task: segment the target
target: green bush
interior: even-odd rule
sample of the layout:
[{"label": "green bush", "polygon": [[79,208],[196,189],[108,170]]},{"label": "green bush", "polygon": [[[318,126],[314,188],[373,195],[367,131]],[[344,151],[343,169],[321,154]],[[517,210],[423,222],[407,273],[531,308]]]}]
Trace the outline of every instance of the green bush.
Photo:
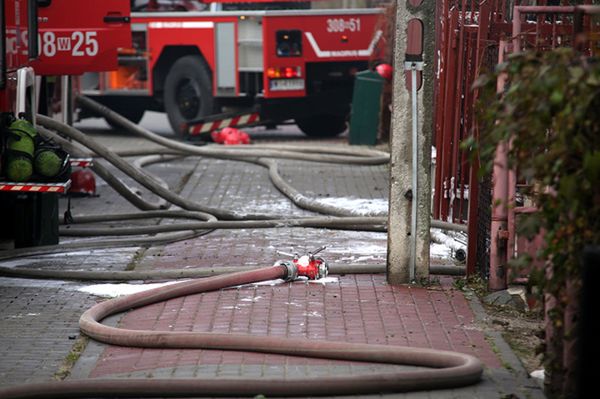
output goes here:
[{"label": "green bush", "polygon": [[[545,352],[546,371],[564,387],[569,385],[570,365],[565,363],[563,350],[576,335],[577,304],[573,313],[573,294],[581,284],[581,267],[580,256],[585,245],[600,245],[600,61],[579,56],[574,50],[563,48],[541,53],[529,52],[512,56],[493,73],[480,76],[475,85],[480,91],[479,111],[480,135],[479,143],[472,140],[464,145],[476,148],[485,173],[491,173],[496,145],[501,142],[511,142],[509,161],[512,166],[517,166],[519,179],[530,184],[523,194],[533,200],[539,211],[526,217],[520,227],[520,233],[531,236],[543,230],[546,244],[537,254],[549,267],[531,276],[532,281],[541,288],[542,295],[556,299],[556,304],[548,314],[550,324],[554,329],[546,343],[546,348],[555,348]],[[501,74],[508,78],[504,93],[496,94],[496,80]],[[555,386],[551,393],[557,394]]]}]

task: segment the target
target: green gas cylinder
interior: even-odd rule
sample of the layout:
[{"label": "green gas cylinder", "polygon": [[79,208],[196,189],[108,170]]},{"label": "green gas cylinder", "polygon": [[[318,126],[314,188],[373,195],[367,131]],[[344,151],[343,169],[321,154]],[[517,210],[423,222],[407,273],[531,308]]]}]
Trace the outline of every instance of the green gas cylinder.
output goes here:
[{"label": "green gas cylinder", "polygon": [[31,176],[33,172],[33,157],[35,146],[35,139],[37,133],[31,123],[23,119],[18,119],[11,123],[9,128],[10,134],[7,141],[7,151],[6,174],[8,179],[12,181],[21,182],[27,181]]},{"label": "green gas cylinder", "polygon": [[63,158],[61,158],[57,152],[52,149],[43,149],[36,152],[35,157],[34,165],[36,173],[45,177],[51,178],[57,176],[61,172],[63,165]]}]

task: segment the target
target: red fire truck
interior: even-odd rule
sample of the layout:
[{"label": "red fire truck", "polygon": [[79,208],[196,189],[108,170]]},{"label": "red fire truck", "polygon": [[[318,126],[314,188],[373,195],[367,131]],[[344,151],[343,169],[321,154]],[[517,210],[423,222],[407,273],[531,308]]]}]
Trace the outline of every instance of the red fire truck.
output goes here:
[{"label": "red fire truck", "polygon": [[[182,136],[204,132],[202,122],[217,114],[254,109],[263,123],[275,124],[293,119],[303,132],[312,136],[336,135],[345,130],[355,72],[368,68],[368,62],[378,58],[382,33],[376,26],[382,9],[340,9],[332,10],[310,9],[310,2],[235,1],[225,0],[208,3],[196,1],[163,1],[134,2],[132,17],[132,48],[122,48],[119,55],[119,69],[113,72],[85,75],[82,83],[83,93],[138,123],[146,110],[166,112],[173,130]],[[273,9],[278,7],[296,8],[292,9]]]},{"label": "red fire truck", "polygon": [[[0,240],[4,238],[13,239],[16,247],[58,243],[58,194],[66,192],[70,184],[68,167],[62,168],[62,177],[57,179],[39,173],[44,162],[38,158],[42,151],[55,150],[37,136],[34,115],[45,108],[45,94],[57,79],[56,75],[75,75],[90,71],[104,71],[117,68],[117,48],[131,46],[130,15],[130,0],[104,0],[100,2],[92,0],[12,0],[0,2],[0,221]],[[17,135],[14,126],[15,120],[28,128]],[[69,158],[65,155],[61,160],[67,167]],[[82,160],[70,160],[79,165],[86,165]]]}]

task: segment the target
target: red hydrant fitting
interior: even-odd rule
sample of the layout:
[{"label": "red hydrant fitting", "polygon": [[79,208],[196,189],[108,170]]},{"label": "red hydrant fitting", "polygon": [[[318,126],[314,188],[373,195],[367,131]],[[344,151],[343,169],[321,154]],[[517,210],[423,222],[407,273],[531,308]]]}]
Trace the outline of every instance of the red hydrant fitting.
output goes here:
[{"label": "red hydrant fitting", "polygon": [[301,256],[297,254],[289,254],[281,252],[280,253],[294,257],[292,261],[279,261],[275,264],[281,265],[286,267],[288,271],[286,281],[292,281],[296,279],[300,276],[304,276],[309,279],[314,280],[326,277],[328,274],[328,263],[323,258],[314,256],[320,252],[327,248],[324,246],[314,251]]}]

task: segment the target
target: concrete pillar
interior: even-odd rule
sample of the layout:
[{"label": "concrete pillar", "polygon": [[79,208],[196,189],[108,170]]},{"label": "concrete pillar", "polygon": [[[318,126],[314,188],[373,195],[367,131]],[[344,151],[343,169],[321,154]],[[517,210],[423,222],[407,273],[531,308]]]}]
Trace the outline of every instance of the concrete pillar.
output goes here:
[{"label": "concrete pillar", "polygon": [[[417,283],[429,277],[430,214],[431,204],[431,148],[433,128],[433,85],[435,37],[435,0],[425,0],[418,6],[419,0],[399,1],[397,5],[397,15],[394,66],[394,74],[391,130],[390,203],[388,226],[387,280],[391,284],[399,284],[410,283],[411,237],[411,206],[413,200],[417,201],[417,234],[414,279]],[[412,137],[411,92],[406,88],[404,66],[407,45],[406,34],[407,22],[413,18],[419,18],[423,24],[423,86],[418,92],[418,125],[419,129],[418,142],[418,191],[417,198],[411,198],[412,174]],[[410,80],[410,73],[405,76]]]}]

